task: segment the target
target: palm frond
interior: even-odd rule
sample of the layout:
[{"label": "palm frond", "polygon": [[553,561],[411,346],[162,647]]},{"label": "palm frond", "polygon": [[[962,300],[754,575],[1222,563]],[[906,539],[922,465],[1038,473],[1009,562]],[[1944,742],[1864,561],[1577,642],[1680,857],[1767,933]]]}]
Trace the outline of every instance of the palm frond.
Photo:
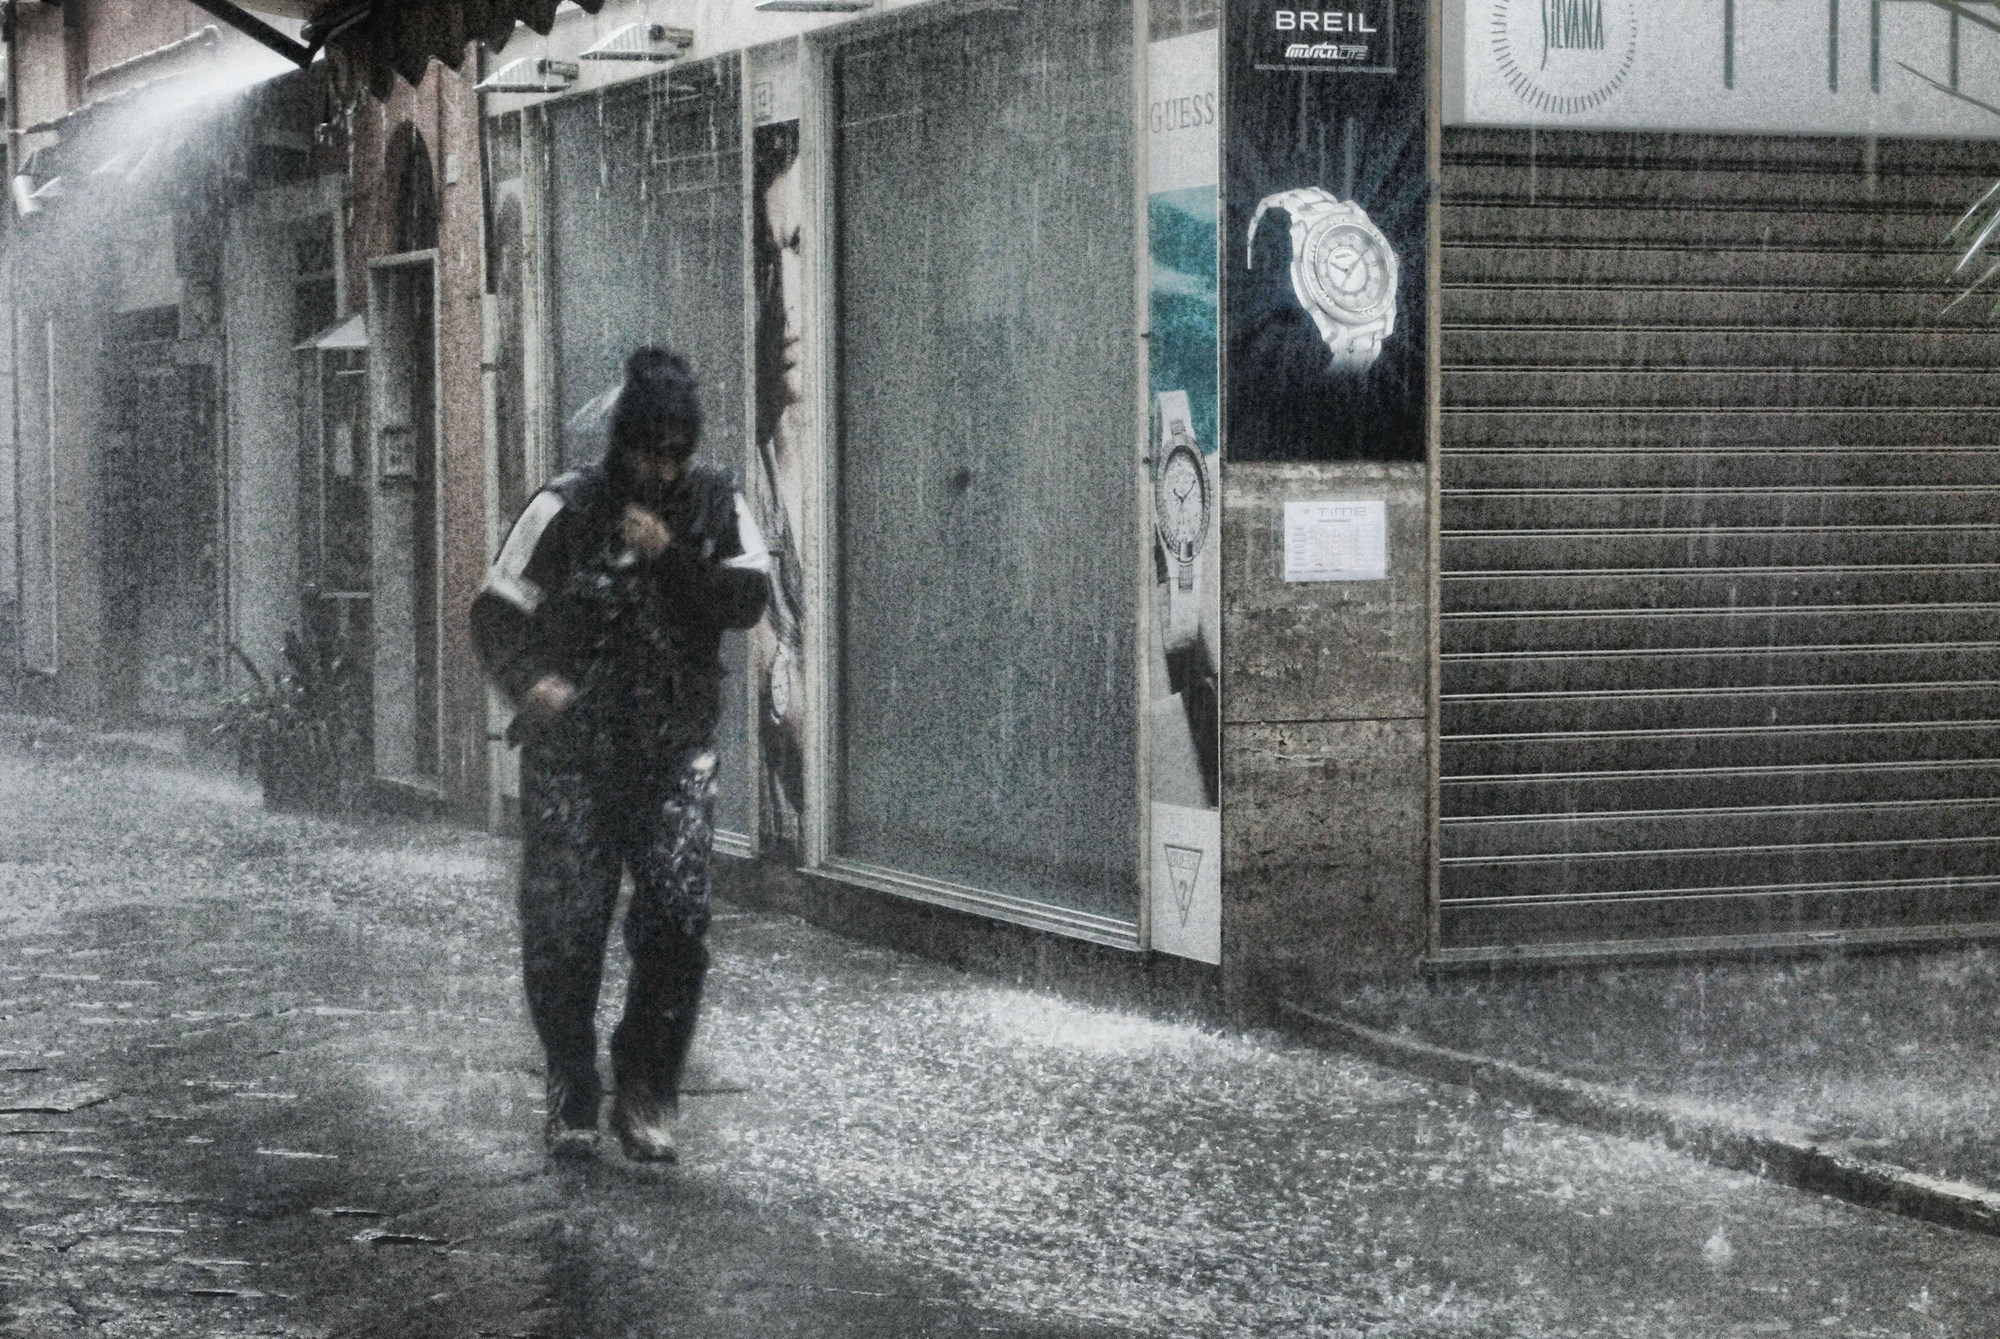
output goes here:
[{"label": "palm frond", "polygon": [[1972,262],[1986,243],[2000,227],[2000,209],[1996,209],[1979,234],[1967,247],[1963,255],[1955,268],[1954,273],[1961,271]]},{"label": "palm frond", "polygon": [[1947,234],[1947,241],[1959,235],[1981,210],[2000,196],[2000,180],[1996,182],[1991,188],[1970,207]]},{"label": "palm frond", "polygon": [[[2000,116],[2000,108],[1965,93],[1927,75],[1899,59],[1896,63],[1911,74],[1935,89],[1951,97]],[[1996,31],[2000,31],[2000,25],[1990,24]]]},{"label": "palm frond", "polygon": [[2000,21],[1980,14],[1958,0],[1927,0],[1935,7],[1974,24],[2000,33]]},{"label": "palm frond", "polygon": [[1955,299],[1939,312],[1941,316],[1971,296],[1983,285],[2000,272],[2000,262],[1995,262],[1980,278],[1971,284]]}]

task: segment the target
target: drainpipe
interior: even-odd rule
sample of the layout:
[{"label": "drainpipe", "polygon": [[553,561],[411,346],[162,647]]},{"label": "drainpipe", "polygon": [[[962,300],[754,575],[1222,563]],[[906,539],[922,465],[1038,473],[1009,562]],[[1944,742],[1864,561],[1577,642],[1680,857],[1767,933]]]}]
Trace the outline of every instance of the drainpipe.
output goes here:
[{"label": "drainpipe", "polygon": [[[22,587],[24,551],[21,530],[22,473],[18,373],[18,301],[11,253],[15,227],[12,211],[0,210],[0,281],[4,281],[6,304],[4,318],[9,324],[8,358],[0,373],[8,381],[9,413],[5,428],[13,444],[11,488],[14,588],[10,591],[14,612],[12,633],[16,652],[15,662],[0,667],[12,677],[18,689],[22,668]],[[7,0],[0,7],[0,40],[5,46],[5,85],[6,165],[10,183],[16,182],[15,171],[21,157],[18,129],[20,123],[16,34],[18,0]]]},{"label": "drainpipe", "polygon": [[374,0],[359,0],[304,26],[301,33],[304,41],[294,40],[228,0],[188,0],[193,4],[302,68],[308,66],[331,39],[370,16]]},{"label": "drainpipe", "polygon": [[317,52],[317,46],[309,46],[296,41],[227,0],[190,0],[191,3],[301,67],[309,65]]}]

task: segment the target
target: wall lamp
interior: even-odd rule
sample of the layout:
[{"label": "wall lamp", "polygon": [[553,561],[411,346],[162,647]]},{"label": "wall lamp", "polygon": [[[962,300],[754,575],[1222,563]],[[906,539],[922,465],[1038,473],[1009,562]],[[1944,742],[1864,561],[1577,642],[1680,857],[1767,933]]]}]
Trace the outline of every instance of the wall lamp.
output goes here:
[{"label": "wall lamp", "polygon": [[474,91],[484,93],[549,93],[566,91],[581,72],[577,63],[542,58],[523,58],[508,63],[474,86]]},{"label": "wall lamp", "polygon": [[639,22],[624,25],[581,53],[581,58],[589,60],[620,60],[664,62],[679,58],[693,43],[694,35],[691,30],[652,23]]}]

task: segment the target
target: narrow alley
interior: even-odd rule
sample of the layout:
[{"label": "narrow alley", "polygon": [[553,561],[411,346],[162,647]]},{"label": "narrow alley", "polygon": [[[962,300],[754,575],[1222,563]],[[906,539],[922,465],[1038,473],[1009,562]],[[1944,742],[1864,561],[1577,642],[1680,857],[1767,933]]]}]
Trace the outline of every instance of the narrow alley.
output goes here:
[{"label": "narrow alley", "polygon": [[0,1095],[0,1334],[197,1336],[1038,1335],[1980,1336],[2000,1309],[2000,1243],[1811,1197],[1645,1145],[1576,1131],[1265,1034],[1238,1034],[1093,1009],[852,943],[786,918],[725,911],[677,1169],[635,1170],[608,1144],[581,1173],[551,1169],[539,1145],[537,1054],[517,995],[509,843],[480,834],[381,819],[359,825],[265,813],[251,787],[213,773],[80,751],[75,736],[15,736],[0,758]]}]

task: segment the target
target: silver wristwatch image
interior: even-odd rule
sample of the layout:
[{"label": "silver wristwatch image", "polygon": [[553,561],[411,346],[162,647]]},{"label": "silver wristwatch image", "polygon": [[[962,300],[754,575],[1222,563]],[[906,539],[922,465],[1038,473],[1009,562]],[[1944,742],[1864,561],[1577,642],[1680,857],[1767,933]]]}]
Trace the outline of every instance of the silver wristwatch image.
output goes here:
[{"label": "silver wristwatch image", "polygon": [[1246,265],[1253,265],[1256,232],[1267,210],[1280,209],[1290,214],[1292,248],[1291,281],[1299,304],[1313,318],[1337,368],[1357,371],[1371,366],[1394,327],[1398,273],[1397,257],[1386,239],[1360,206],[1314,186],[1273,193],[1259,202],[1249,228]]},{"label": "silver wristwatch image", "polygon": [[1153,479],[1156,531],[1171,568],[1166,590],[1166,615],[1162,632],[1163,643],[1170,652],[1193,641],[1198,632],[1200,611],[1200,554],[1210,528],[1213,503],[1209,473],[1192,427],[1189,397],[1183,390],[1158,393],[1158,445]]}]

